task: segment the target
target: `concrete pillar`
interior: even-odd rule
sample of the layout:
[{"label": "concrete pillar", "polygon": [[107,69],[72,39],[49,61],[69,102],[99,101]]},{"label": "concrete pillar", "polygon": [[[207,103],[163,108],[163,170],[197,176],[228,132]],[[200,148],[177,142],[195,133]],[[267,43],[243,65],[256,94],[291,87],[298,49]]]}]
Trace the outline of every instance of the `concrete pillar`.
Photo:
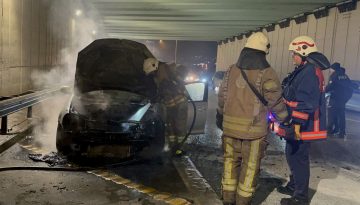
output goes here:
[{"label": "concrete pillar", "polygon": [[[60,55],[62,48],[71,44],[68,43],[69,29],[57,29],[61,32],[54,32],[56,27],[63,28],[70,28],[70,21],[66,19],[55,23],[51,22],[52,5],[56,1],[44,0],[0,0],[0,8],[3,12],[0,18],[0,96],[8,96],[25,92],[38,86],[31,77],[34,71],[46,71],[58,66],[62,63]],[[66,11],[63,12],[66,16]]]}]

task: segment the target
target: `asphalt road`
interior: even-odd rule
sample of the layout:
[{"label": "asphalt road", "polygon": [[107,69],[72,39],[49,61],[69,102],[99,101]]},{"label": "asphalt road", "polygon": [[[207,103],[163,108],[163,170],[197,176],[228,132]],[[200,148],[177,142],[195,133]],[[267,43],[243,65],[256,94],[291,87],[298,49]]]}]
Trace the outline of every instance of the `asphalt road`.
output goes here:
[{"label": "asphalt road", "polygon": [[[312,204],[360,204],[360,197],[358,197],[360,190],[360,113],[347,112],[347,137],[343,139],[330,138],[326,141],[316,142],[312,143],[311,152],[311,178],[310,180]],[[206,135],[193,136],[188,142],[188,153],[198,169],[209,182],[220,197],[220,190],[221,178],[223,162],[221,144],[221,136],[222,132],[216,128],[215,121],[215,117],[217,101],[217,97],[214,92],[209,91],[209,104],[207,116],[206,131]],[[288,178],[289,172],[284,154],[285,142],[277,137],[270,135],[268,137],[269,145],[266,153],[266,157],[262,160],[262,170],[260,178],[260,185],[254,200],[254,204],[277,204],[281,198],[286,196],[280,194],[275,191],[276,187],[286,182]]]},{"label": "asphalt road", "polygon": [[[221,204],[220,200],[195,167],[189,158],[185,156],[180,158],[170,158],[167,153],[160,157],[145,160],[137,159],[127,162],[96,160],[80,161],[61,160],[56,153],[51,161],[61,163],[54,166],[41,162],[35,162],[29,158],[30,154],[39,154],[43,156],[56,151],[55,144],[55,135],[58,112],[62,106],[53,106],[59,103],[59,99],[53,99],[45,104],[34,108],[34,119],[26,120],[26,112],[20,112],[10,116],[9,121],[10,135],[0,135],[0,148],[4,142],[24,129],[32,122],[38,124],[32,133],[23,140],[0,153],[0,205],[17,204],[54,204],[58,205],[67,204],[91,204],[98,205],[103,204],[110,205],[114,204],[149,205],[160,205],[165,204],[176,205],[199,204]],[[74,169],[86,167],[88,171],[30,170],[15,170],[3,171],[3,168],[16,167],[36,169],[35,167],[46,168],[59,168]]]},{"label": "asphalt road", "polygon": [[[56,172],[34,171],[22,171],[0,172],[0,204],[113,204],[213,204],[211,203],[200,203],[196,196],[201,195],[207,195],[191,191],[190,187],[197,187],[207,193],[212,188],[220,198],[220,186],[223,163],[221,144],[221,132],[215,125],[216,94],[210,92],[205,134],[193,136],[186,143],[187,154],[194,163],[197,169],[189,168],[171,160],[163,159],[156,159],[149,161],[139,161],[130,165],[101,168],[97,167],[92,172]],[[347,112],[348,136],[344,139],[331,138],[326,141],[313,143],[311,154],[311,170],[310,195],[312,200],[311,204],[351,204],[360,204],[360,167],[359,131],[360,113]],[[15,166],[32,166],[49,167],[44,163],[31,161],[28,156],[29,153],[48,153],[55,150],[55,142],[54,138],[57,116],[52,103],[48,103],[50,110],[43,107],[34,110],[35,121],[39,113],[45,118],[44,125],[39,128],[21,144],[16,144],[6,151],[0,154],[0,167]],[[268,140],[270,144],[262,162],[261,173],[259,184],[253,204],[279,204],[280,199],[286,196],[280,194],[275,191],[276,187],[286,182],[289,172],[284,155],[284,141],[274,136],[269,135]],[[10,126],[20,124],[14,127],[12,133],[22,126],[26,127],[27,123],[21,123],[25,119],[19,114],[10,118]],[[204,178],[192,175],[198,170],[211,187],[202,188],[197,184]],[[0,141],[6,140],[9,136],[0,135]],[[183,179],[187,173],[190,177],[186,183]]]}]

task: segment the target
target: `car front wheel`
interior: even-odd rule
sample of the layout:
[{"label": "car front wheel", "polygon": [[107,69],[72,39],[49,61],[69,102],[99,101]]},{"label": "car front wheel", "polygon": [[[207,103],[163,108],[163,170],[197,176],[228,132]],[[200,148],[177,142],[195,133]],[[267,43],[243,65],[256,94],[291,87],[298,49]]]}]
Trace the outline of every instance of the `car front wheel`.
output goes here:
[{"label": "car front wheel", "polygon": [[66,137],[66,134],[63,129],[61,125],[59,124],[58,124],[56,136],[56,147],[59,153],[65,155],[67,155],[71,153],[71,142],[69,138],[70,137]]}]

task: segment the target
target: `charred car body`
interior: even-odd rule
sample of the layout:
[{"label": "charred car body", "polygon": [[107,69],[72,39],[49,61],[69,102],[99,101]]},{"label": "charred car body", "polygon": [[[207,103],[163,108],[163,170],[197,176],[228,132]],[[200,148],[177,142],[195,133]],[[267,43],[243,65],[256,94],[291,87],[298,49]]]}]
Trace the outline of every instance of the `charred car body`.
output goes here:
[{"label": "charred car body", "polygon": [[104,156],[125,158],[148,149],[147,155],[156,154],[161,151],[164,144],[164,126],[159,113],[157,104],[150,104],[151,98],[156,95],[156,88],[154,82],[146,76],[142,69],[144,60],[153,56],[143,44],[129,40],[109,39],[98,39],[79,52],[75,76],[74,93],[68,106],[59,116],[56,140],[56,144],[58,151],[64,154],[71,154],[93,156],[100,155]]}]

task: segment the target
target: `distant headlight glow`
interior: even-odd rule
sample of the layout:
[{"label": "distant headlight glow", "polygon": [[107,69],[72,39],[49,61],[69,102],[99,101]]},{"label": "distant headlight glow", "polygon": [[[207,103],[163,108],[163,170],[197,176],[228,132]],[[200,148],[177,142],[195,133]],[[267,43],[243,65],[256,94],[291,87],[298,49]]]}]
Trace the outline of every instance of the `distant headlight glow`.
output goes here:
[{"label": "distant headlight glow", "polygon": [[186,82],[192,82],[199,81],[199,78],[196,76],[192,75],[188,75],[185,79]]}]

